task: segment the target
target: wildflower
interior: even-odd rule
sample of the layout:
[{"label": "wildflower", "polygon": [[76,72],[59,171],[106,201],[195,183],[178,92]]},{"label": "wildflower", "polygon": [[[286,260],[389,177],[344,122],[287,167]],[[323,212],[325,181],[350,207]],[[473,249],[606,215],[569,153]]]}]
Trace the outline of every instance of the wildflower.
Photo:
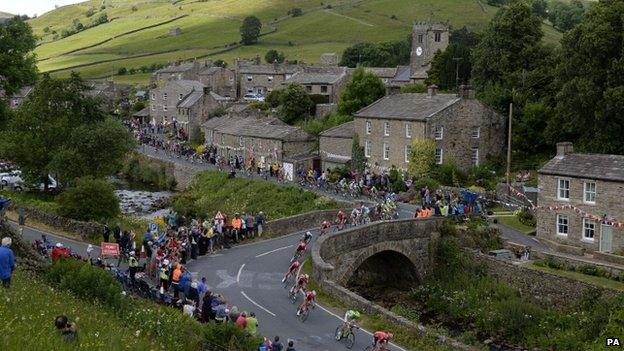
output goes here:
[{"label": "wildflower", "polygon": [[136,330],[135,332],[135,336],[138,337],[139,337],[141,331],[140,330]]}]

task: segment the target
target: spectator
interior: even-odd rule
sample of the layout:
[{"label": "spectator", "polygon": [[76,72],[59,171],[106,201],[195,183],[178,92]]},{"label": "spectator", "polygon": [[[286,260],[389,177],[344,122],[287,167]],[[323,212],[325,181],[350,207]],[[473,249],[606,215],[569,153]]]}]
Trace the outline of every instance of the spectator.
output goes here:
[{"label": "spectator", "polygon": [[110,236],[110,229],[108,225],[106,224],[104,225],[103,236],[103,241],[105,242],[109,242]]},{"label": "spectator", "polygon": [[194,306],[199,306],[200,298],[198,288],[198,283],[194,280],[190,285],[190,287],[187,294],[184,296],[188,299],[186,300],[191,300],[194,302]]},{"label": "spectator", "polygon": [[246,327],[245,329],[248,334],[252,336],[256,336],[258,324],[258,322],[254,312],[251,312],[249,316],[249,317],[246,318]]},{"label": "spectator", "polygon": [[171,282],[171,284],[173,288],[174,294],[174,298],[179,298],[179,294],[180,288],[179,284],[183,270],[183,268],[181,264],[176,264],[176,268],[173,271]]},{"label": "spectator", "polygon": [[263,231],[263,227],[265,222],[265,219],[264,214],[261,210],[256,217],[256,223],[255,227],[256,231],[258,237],[261,237]]},{"label": "spectator", "polygon": [[228,317],[229,320],[233,323],[235,323],[240,315],[239,311],[237,306],[232,306],[232,307],[229,312]]},{"label": "spectator", "polygon": [[242,312],[238,317],[235,322],[236,326],[238,326],[240,329],[245,330],[247,325],[246,319],[246,312]]},{"label": "spectator", "polygon": [[288,340],[288,345],[286,349],[286,351],[296,351],[296,349],[294,347],[294,341],[292,340]]},{"label": "spectator", "polygon": [[10,287],[11,280],[12,274],[15,268],[15,259],[13,251],[9,248],[12,243],[12,239],[8,237],[4,237],[1,242],[0,253],[0,278],[2,282],[3,287],[8,288]]},{"label": "spectator", "polygon": [[52,250],[51,254],[51,258],[53,262],[57,261],[63,257],[69,257],[69,252],[63,246],[63,244],[59,242],[55,246]]},{"label": "spectator", "polygon": [[70,322],[65,315],[59,315],[55,320],[55,325],[57,329],[61,334],[63,340],[74,343],[76,343],[78,339],[77,332],[77,326],[75,322]]},{"label": "spectator", "polygon": [[119,224],[116,224],[116,225],[113,230],[113,235],[116,242],[117,243],[119,244],[121,239],[121,229]]},{"label": "spectator", "polygon": [[183,313],[190,316],[190,317],[194,317],[195,311],[196,309],[194,301],[190,300],[187,299],[183,307]]},{"label": "spectator", "polygon": [[280,340],[279,336],[275,336],[274,340],[272,344],[272,351],[282,351],[283,349],[283,345],[280,341]]}]

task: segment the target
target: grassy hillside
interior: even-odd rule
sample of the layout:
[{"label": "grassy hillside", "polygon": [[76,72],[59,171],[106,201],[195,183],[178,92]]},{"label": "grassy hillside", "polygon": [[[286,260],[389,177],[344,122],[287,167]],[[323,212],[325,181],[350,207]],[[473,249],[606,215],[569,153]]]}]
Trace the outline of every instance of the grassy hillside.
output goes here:
[{"label": "grassy hillside", "polygon": [[[483,0],[332,0],[323,2],[319,0],[185,0],[172,2],[168,0],[92,0],[83,3],[61,7],[30,21],[41,43],[36,50],[41,71],[67,76],[73,70],[80,71],[86,78],[101,78],[115,74],[120,67],[135,68],[182,59],[202,58],[223,59],[231,63],[236,58],[263,57],[266,51],[273,48],[284,51],[288,58],[313,63],[325,52],[341,53],[343,49],[359,41],[383,41],[404,39],[410,32],[414,20],[448,21],[455,29],[465,25],[474,30],[481,30],[496,12],[496,8],[485,5]],[[237,44],[240,38],[239,29],[243,17],[255,14],[263,23],[262,36],[258,45],[242,47]],[[75,19],[86,25],[105,13],[111,21],[61,39],[59,34],[72,27]],[[147,80],[148,74],[121,77],[126,82]],[[287,16],[288,10],[296,7],[303,9],[303,15],[298,17]],[[177,27],[182,28],[182,34],[174,37],[168,35],[169,29]],[[547,28],[548,40],[556,40],[558,32]]]}]

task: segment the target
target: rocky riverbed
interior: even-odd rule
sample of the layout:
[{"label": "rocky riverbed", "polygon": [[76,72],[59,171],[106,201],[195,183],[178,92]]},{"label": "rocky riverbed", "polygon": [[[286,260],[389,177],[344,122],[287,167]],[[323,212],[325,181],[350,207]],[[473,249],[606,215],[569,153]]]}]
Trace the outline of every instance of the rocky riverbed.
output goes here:
[{"label": "rocky riverbed", "polygon": [[168,208],[170,204],[172,193],[167,191],[156,192],[129,190],[122,189],[114,191],[119,198],[121,213],[142,216],[161,210]]}]

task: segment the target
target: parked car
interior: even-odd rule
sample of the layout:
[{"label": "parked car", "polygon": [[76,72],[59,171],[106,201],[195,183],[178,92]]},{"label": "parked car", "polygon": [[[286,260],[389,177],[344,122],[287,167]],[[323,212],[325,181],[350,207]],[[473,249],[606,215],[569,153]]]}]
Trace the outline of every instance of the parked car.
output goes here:
[{"label": "parked car", "polygon": [[265,97],[264,96],[260,94],[255,94],[252,93],[244,95],[243,100],[243,101],[248,102],[263,102],[265,101]]},{"label": "parked car", "polygon": [[[45,190],[45,185],[42,183],[38,184],[28,184],[22,179],[20,170],[15,170],[5,175],[0,176],[0,183],[3,187],[7,187],[11,188],[16,191],[20,192],[26,190],[37,189],[41,191]],[[58,184],[56,180],[52,176],[48,175],[48,190],[52,190],[57,188]]]},{"label": "parked car", "polygon": [[11,170],[11,171],[0,173],[0,184],[4,187],[15,184],[16,182],[21,181],[21,171],[17,170]]},{"label": "parked car", "polygon": [[511,260],[513,256],[511,251],[506,249],[500,249],[496,250],[493,250],[489,251],[489,255],[500,259],[507,259]]}]

